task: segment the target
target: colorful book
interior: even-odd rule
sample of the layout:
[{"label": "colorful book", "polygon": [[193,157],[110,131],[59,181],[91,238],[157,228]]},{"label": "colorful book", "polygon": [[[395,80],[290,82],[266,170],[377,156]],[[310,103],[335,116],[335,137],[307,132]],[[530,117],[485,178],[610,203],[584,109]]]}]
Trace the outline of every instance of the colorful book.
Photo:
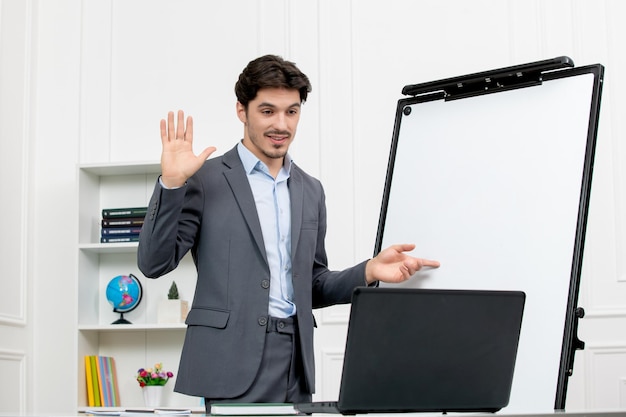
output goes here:
[{"label": "colorful book", "polygon": [[110,376],[110,380],[112,401],[112,406],[117,407],[121,406],[121,403],[119,391],[119,385],[117,379],[116,367],[115,366],[115,361],[113,357],[107,357],[108,367]]},{"label": "colorful book", "polygon": [[90,356],[84,356],[85,368],[86,383],[87,395],[87,404],[91,407],[95,406],[94,398],[93,383],[93,377],[91,369],[91,363]]},{"label": "colorful book", "polygon": [[101,361],[99,356],[95,356],[94,358],[96,366],[97,374],[97,383],[99,391],[100,396],[100,400],[101,406],[107,406],[107,398],[106,393],[104,389],[103,382],[103,373],[104,371],[101,366]]},{"label": "colorful book", "polygon": [[109,356],[90,355],[85,357],[86,377],[87,383],[88,407],[120,407],[121,403],[114,358]]},{"label": "colorful book", "polygon": [[102,370],[102,374],[100,378],[100,382],[102,389],[104,393],[104,406],[111,407],[113,403],[111,389],[111,382],[110,371],[108,367],[108,360],[103,356],[99,356],[98,359]]},{"label": "colorful book", "polygon": [[103,388],[105,394],[104,396],[105,400],[104,404],[108,407],[112,406],[112,402],[113,402],[111,390],[110,379],[110,372],[108,368],[108,361],[106,357],[100,356],[99,361],[101,365],[102,373],[101,380],[102,378],[101,384]]},{"label": "colorful book", "polygon": [[119,218],[124,218],[145,217],[148,207],[131,207],[129,208],[108,208],[102,209],[102,219]]},{"label": "colorful book", "polygon": [[92,378],[92,382],[94,401],[94,407],[98,407],[102,406],[99,385],[97,375],[98,375],[97,366],[97,361],[95,356],[89,356]]}]

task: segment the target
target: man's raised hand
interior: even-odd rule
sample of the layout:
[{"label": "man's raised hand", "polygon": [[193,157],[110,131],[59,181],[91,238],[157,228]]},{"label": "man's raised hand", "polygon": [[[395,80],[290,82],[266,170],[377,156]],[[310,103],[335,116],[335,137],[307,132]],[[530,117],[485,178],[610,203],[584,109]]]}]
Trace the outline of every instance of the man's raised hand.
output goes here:
[{"label": "man's raised hand", "polygon": [[171,188],[179,187],[185,184],[188,178],[197,172],[203,164],[216,149],[215,147],[209,147],[205,149],[197,156],[193,153],[193,120],[191,116],[188,116],[185,123],[184,111],[178,110],[176,124],[174,118],[174,112],[168,112],[167,120],[163,119],[160,122],[160,128],[162,145],[161,168],[162,171],[161,180],[166,187]]}]

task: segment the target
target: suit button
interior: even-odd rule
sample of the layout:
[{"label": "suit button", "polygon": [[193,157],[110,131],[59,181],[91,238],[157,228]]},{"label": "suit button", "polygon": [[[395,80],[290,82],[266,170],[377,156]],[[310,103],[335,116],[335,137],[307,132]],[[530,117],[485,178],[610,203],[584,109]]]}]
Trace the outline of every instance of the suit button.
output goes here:
[{"label": "suit button", "polygon": [[263,281],[262,279],[261,286],[262,288],[266,289],[270,287],[270,281],[266,279],[264,279]]},{"label": "suit button", "polygon": [[266,326],[267,324],[267,317],[259,317],[258,320],[258,324],[261,326]]},{"label": "suit button", "polygon": [[278,326],[281,330],[282,329],[285,327],[285,323],[282,321],[281,320],[278,324]]}]

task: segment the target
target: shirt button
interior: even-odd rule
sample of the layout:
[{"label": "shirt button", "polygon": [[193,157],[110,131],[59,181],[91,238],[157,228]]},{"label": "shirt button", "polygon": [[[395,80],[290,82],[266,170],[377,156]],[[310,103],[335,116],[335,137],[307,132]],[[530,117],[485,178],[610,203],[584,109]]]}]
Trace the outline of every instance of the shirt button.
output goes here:
[{"label": "shirt button", "polygon": [[267,317],[266,317],[263,316],[258,318],[258,324],[261,326],[266,326],[267,324]]},{"label": "shirt button", "polygon": [[263,281],[262,279],[261,286],[262,288],[266,289],[270,287],[270,281],[266,279],[264,279]]}]

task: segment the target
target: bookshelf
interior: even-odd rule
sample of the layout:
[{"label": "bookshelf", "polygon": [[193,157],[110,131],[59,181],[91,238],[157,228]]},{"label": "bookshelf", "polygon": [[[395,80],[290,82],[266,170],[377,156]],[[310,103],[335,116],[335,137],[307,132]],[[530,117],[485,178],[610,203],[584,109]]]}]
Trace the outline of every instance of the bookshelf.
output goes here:
[{"label": "bookshelf", "polygon": [[[84,358],[87,354],[115,357],[122,408],[144,407],[142,392],[134,377],[138,369],[151,367],[158,362],[162,362],[165,370],[174,372],[175,376],[165,387],[162,406],[204,410],[199,398],[186,396],[173,391],[186,326],[182,324],[157,324],[157,306],[159,301],[166,298],[172,281],[176,281],[182,299],[192,301],[196,275],[191,256],[186,256],[176,270],[156,280],[145,278],[136,265],[137,243],[99,243],[102,208],[147,206],[160,171],[160,164],[151,162],[121,163],[81,164],[77,168],[78,194],[78,228],[76,290],[78,315],[76,344],[77,354],[77,411],[88,409]],[[143,288],[143,296],[138,308],[123,315],[133,324],[110,324],[119,318],[119,313],[114,313],[105,296],[106,285],[114,276],[132,274],[140,280]]]}]

